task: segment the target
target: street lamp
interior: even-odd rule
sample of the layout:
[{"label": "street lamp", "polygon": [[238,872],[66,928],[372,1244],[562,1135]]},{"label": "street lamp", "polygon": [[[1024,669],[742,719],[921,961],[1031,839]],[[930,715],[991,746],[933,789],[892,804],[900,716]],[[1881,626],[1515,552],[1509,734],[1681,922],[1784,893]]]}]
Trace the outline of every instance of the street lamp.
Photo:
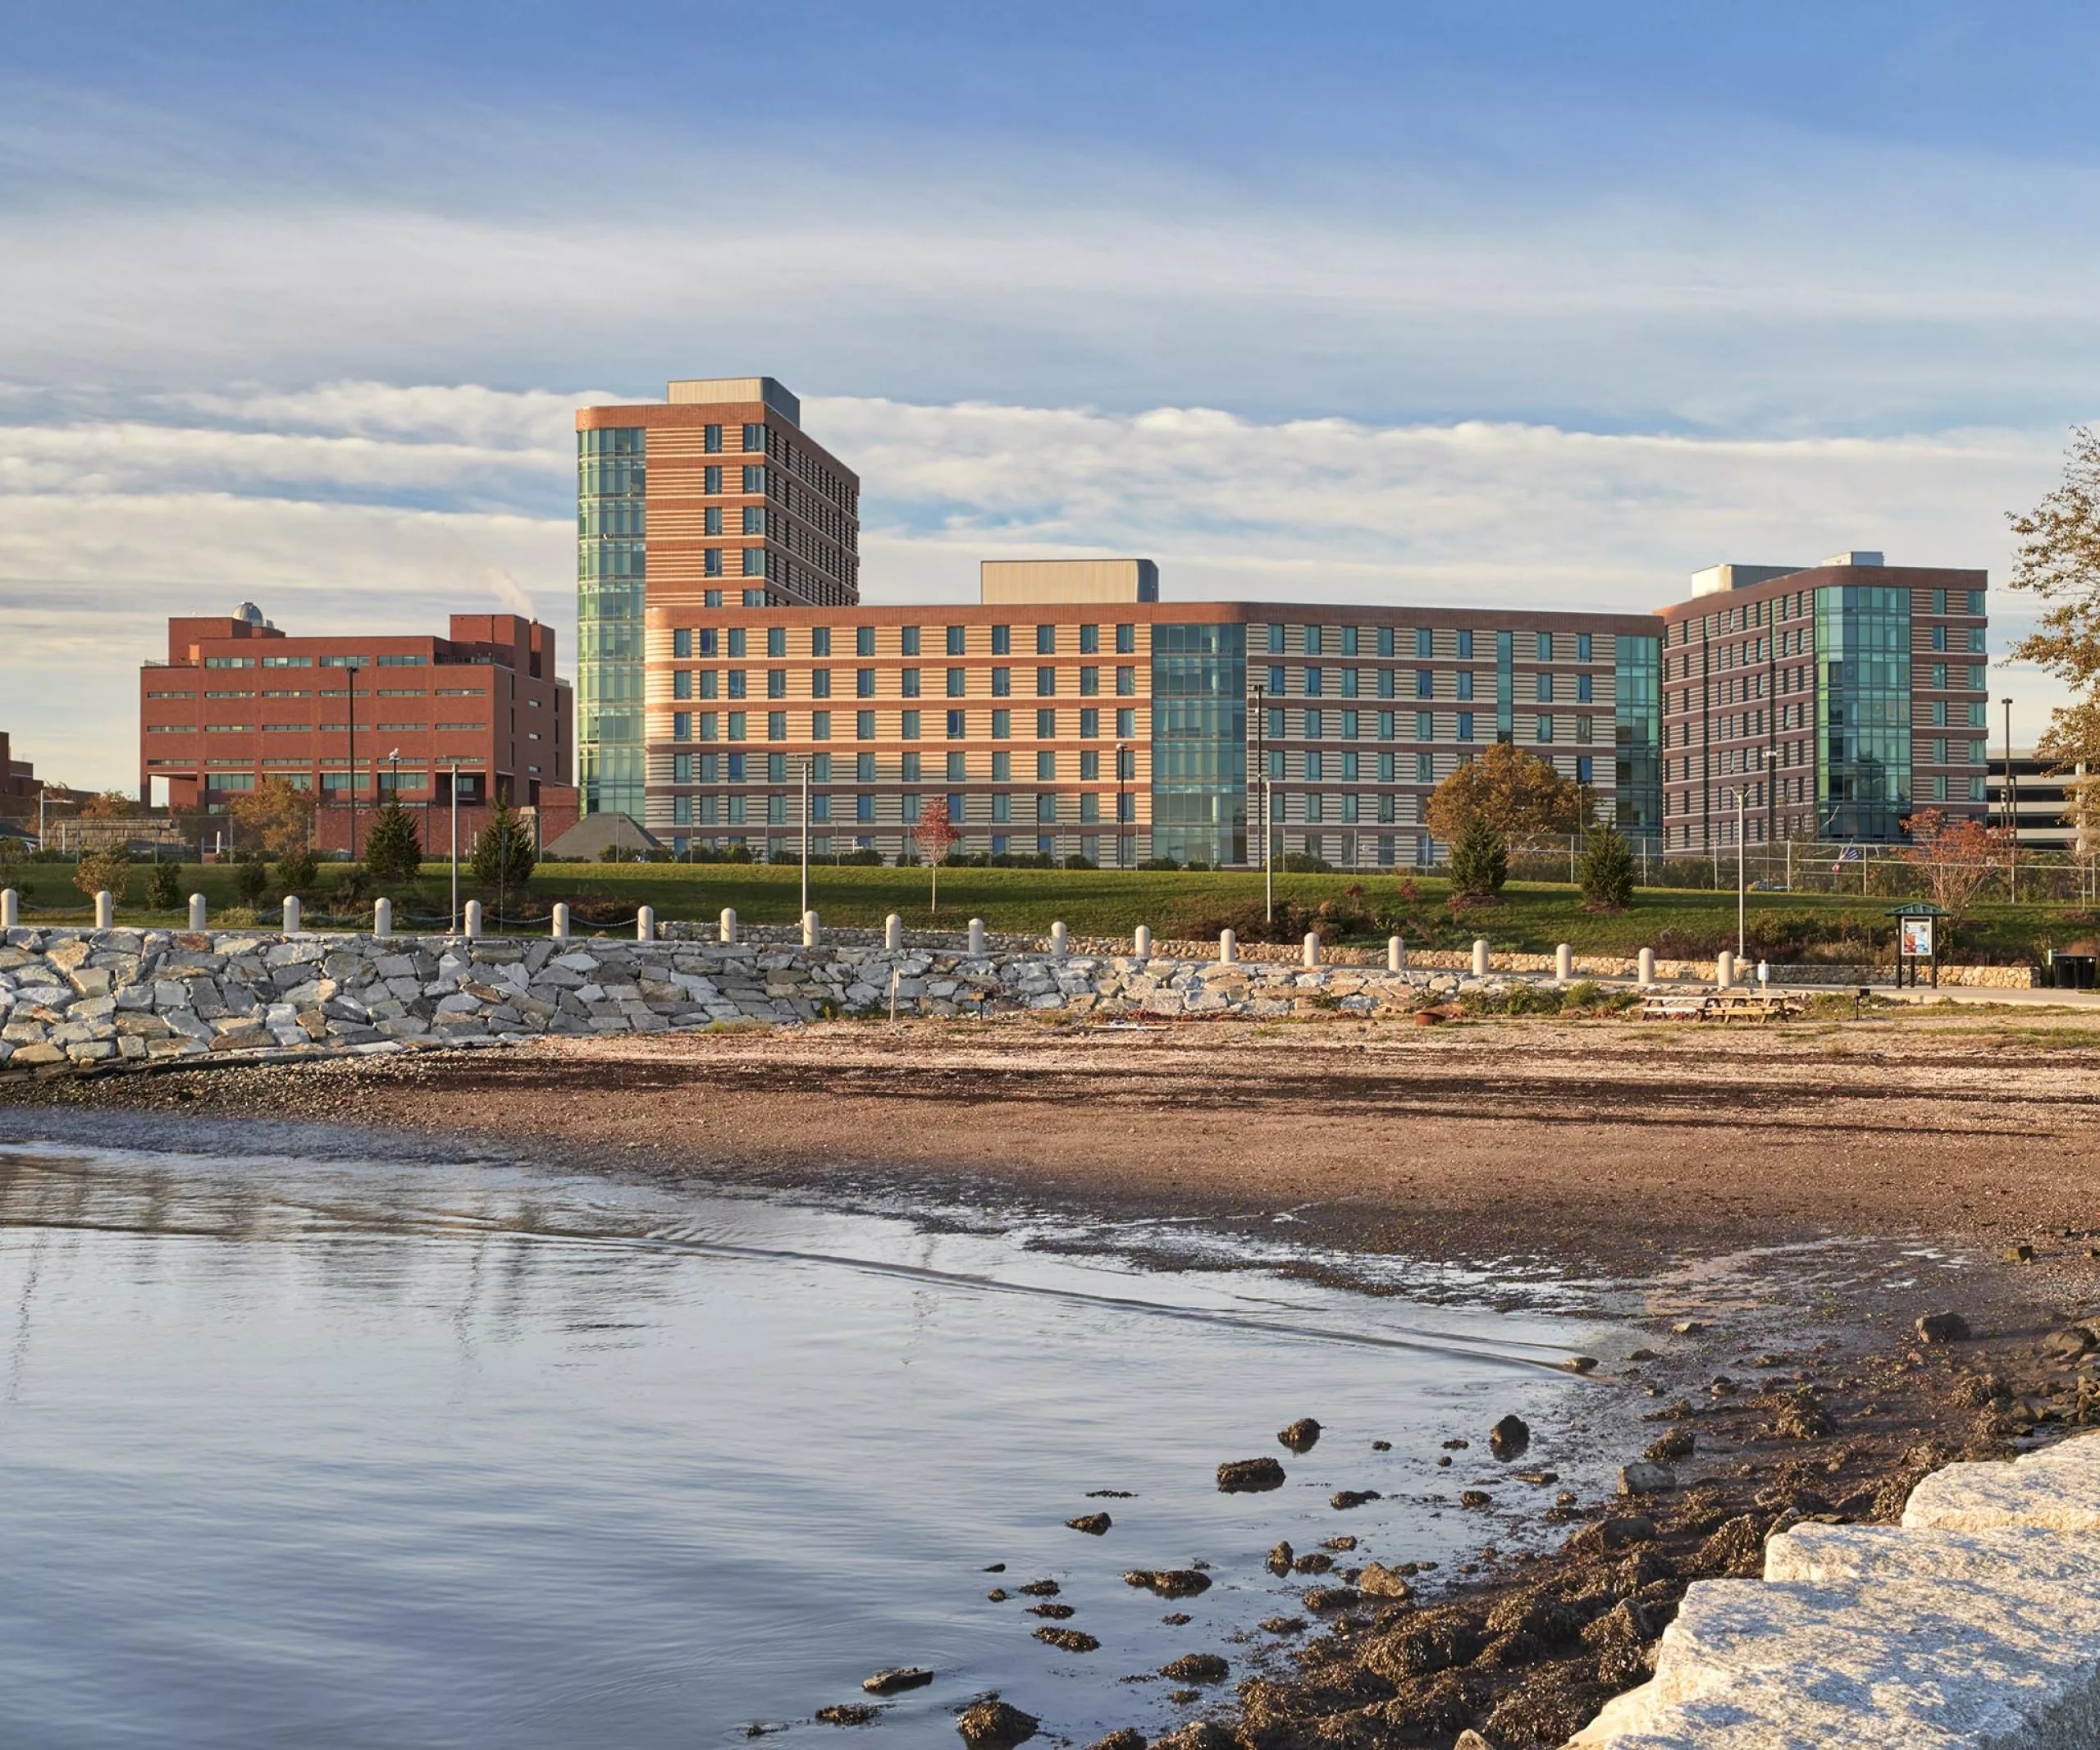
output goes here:
[{"label": "street lamp", "polygon": [[459,925],[459,793],[460,767],[455,759],[450,765],[450,897],[451,920],[449,934],[457,935]]},{"label": "street lamp", "polygon": [[2005,713],[2005,778],[2003,789],[2008,838],[2008,902],[2017,904],[2016,853],[2017,850],[2017,793],[2014,766],[2011,729],[2012,699],[2008,696],[2002,700]]},{"label": "street lamp", "polygon": [[[1737,821],[1738,904],[1738,962],[1746,956],[1746,806],[1750,784],[1740,782],[1736,789]],[[1763,779],[1769,776],[1768,750],[1756,748],[1755,769]],[[1769,818],[1769,802],[1766,805]]]},{"label": "street lamp", "polygon": [[812,762],[811,757],[805,754],[801,762],[801,912],[806,919],[810,908],[809,885],[810,803],[810,788]]},{"label": "street lamp", "polygon": [[1115,748],[1116,790],[1116,831],[1115,836],[1116,867],[1120,870],[1126,866],[1124,837],[1125,811],[1125,758],[1130,751],[1128,744],[1118,742]]},{"label": "street lamp", "polygon": [[350,809],[348,835],[349,861],[355,862],[357,857],[357,804],[359,791],[359,777],[357,762],[355,711],[355,677],[363,659],[354,654],[343,659],[346,678],[345,695],[348,706],[348,720]]},{"label": "street lamp", "polygon": [[1270,796],[1265,738],[1266,717],[1264,688],[1258,685],[1253,689],[1257,734],[1257,779],[1261,838],[1261,859],[1265,885],[1265,921],[1273,924],[1273,875],[1271,855]]}]

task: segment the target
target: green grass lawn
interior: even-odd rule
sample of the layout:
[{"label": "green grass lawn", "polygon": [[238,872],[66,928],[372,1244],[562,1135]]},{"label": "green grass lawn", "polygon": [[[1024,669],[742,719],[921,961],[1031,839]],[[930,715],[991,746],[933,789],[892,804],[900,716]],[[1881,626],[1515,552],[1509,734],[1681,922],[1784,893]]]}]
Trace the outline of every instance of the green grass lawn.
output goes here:
[{"label": "green grass lawn", "polygon": [[[914,926],[983,918],[993,930],[1041,931],[1061,919],[1075,935],[1125,935],[1142,922],[1162,938],[1210,934],[1226,922],[1253,940],[1262,920],[1262,881],[1258,873],[957,869],[942,872],[938,917],[929,913],[927,870],[813,865],[810,902],[830,924],[874,926],[893,911]],[[1629,954],[1644,946],[1690,957],[1735,945],[1734,893],[1644,888],[1628,912],[1601,916],[1583,911],[1576,889],[1564,884],[1511,883],[1500,906],[1454,916],[1446,909],[1447,881],[1416,880],[1413,900],[1395,876],[1279,874],[1275,880],[1282,936],[1324,902],[1343,908],[1344,917],[1322,921],[1329,939],[1378,940],[1395,925],[1417,948],[1460,947],[1481,934],[1504,951],[1547,952],[1564,940],[1580,952]],[[789,866],[561,863],[541,868],[531,883],[534,902],[597,902],[628,916],[637,903],[654,905],[660,918],[710,921],[726,906],[751,923],[790,924],[799,913],[799,870]],[[1810,944],[1824,958],[1860,958],[1869,947],[1888,951],[1888,898],[1752,893],[1748,903],[1751,952],[1787,957]],[[1982,905],[1953,937],[1957,956],[2016,961],[2100,937],[2100,917],[2072,906]],[[66,865],[24,865],[9,879],[23,893],[28,922],[87,917]],[[203,891],[216,916],[234,904],[231,866],[184,869],[184,891]],[[402,915],[443,915],[447,889],[441,865],[396,902]],[[148,921],[150,915],[126,906],[126,921]],[[144,872],[133,877],[132,899],[144,895]],[[274,899],[262,913],[265,923],[276,917]],[[339,871],[324,866],[324,884]]]}]

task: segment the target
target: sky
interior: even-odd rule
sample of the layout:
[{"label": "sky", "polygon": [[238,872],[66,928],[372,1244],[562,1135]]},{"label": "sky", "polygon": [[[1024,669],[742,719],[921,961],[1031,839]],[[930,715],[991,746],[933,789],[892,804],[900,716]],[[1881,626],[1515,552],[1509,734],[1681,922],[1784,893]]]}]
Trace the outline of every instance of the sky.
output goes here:
[{"label": "sky", "polygon": [[[980,557],[1140,553],[1159,561],[1164,595],[1650,610],[1714,561],[1807,564],[1848,547],[1991,573],[1994,651],[2033,622],[2033,598],[2002,592],[2013,550],[2005,521],[2056,483],[2070,427],[2095,417],[2100,282],[2100,13],[2066,5],[1880,3],[1212,5],[711,4],[100,4],[12,10],[0,83],[0,726],[45,776],[103,788],[136,784],[136,664],[165,651],[164,619],[253,601],[288,630],[438,629],[450,611],[532,610],[555,625],[573,669],[574,407],[660,397],[669,377],[773,374],[803,397],[805,428],[861,474],[867,600],[969,600]],[[2014,664],[1993,674],[2028,742],[2061,694],[2048,676]]]}]

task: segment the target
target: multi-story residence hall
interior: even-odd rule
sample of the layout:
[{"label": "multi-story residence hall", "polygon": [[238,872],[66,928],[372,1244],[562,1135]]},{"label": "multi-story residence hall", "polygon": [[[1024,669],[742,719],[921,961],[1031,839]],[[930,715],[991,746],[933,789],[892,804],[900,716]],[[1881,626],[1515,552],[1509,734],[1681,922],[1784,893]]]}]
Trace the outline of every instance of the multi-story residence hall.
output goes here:
[{"label": "multi-story residence hall", "polygon": [[623,812],[639,820],[646,813],[644,615],[646,610],[851,606],[858,601],[859,477],[801,432],[799,400],[770,377],[673,381],[665,403],[585,408],[576,414],[578,466],[578,765],[586,811]]},{"label": "multi-story residence hall", "polygon": [[1988,810],[1986,575],[1983,571],[1886,566],[1879,552],[1851,551],[1810,567],[1719,565],[1695,576],[1693,598],[1661,610],[1664,849],[1698,852],[1735,845],[1740,811],[1745,840],[1897,841],[1914,811],[1982,816]]},{"label": "multi-story residence hall", "polygon": [[167,660],[147,662],[140,671],[140,797],[149,803],[218,808],[267,776],[280,776],[332,803],[368,805],[396,791],[405,802],[450,802],[455,765],[462,806],[540,804],[543,789],[570,784],[572,703],[569,685],[556,677],[554,629],[513,615],[452,615],[447,636],[370,633],[319,637],[289,637],[247,603],[231,616],[170,619]]},{"label": "multi-story residence hall", "polygon": [[1265,805],[1276,852],[1303,851],[1341,863],[1386,866],[1433,859],[1422,811],[1430,792],[1463,761],[1496,739],[1511,740],[1594,790],[1602,811],[1651,838],[1659,825],[1658,623],[1652,616],[1246,603],[1161,603],[1153,565],[1134,560],[985,565],[979,605],[874,608],[652,603],[647,615],[647,825],[672,843],[744,842],[757,853],[799,845],[806,767],[814,855],[868,847],[890,858],[912,849],[911,829],[933,798],[943,797],[965,852],[1045,853],[1125,866],[1154,856],[1228,864],[1258,861]]}]

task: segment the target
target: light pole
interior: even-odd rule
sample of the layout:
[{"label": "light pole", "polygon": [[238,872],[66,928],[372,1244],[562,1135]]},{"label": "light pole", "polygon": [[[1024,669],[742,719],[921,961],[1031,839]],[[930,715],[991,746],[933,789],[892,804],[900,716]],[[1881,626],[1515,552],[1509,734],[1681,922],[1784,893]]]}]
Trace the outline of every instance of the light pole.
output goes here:
[{"label": "light pole", "polygon": [[1125,811],[1125,760],[1130,750],[1128,745],[1119,742],[1115,747],[1116,793],[1116,865],[1119,870],[1126,866],[1124,837]]},{"label": "light pole", "polygon": [[451,921],[450,934],[458,934],[459,918],[459,765],[455,760],[450,765],[450,896]]},{"label": "light pole", "polygon": [[1265,888],[1265,921],[1273,924],[1273,876],[1271,856],[1270,794],[1268,788],[1268,764],[1266,756],[1266,716],[1264,689],[1258,685],[1254,689],[1257,737],[1257,780],[1259,798],[1258,813],[1261,833],[1261,859]]},{"label": "light pole", "polygon": [[346,681],[345,695],[349,710],[348,721],[350,809],[349,827],[349,857],[354,863],[357,858],[357,806],[359,791],[359,780],[356,751],[355,699],[355,678],[363,659],[354,655],[345,658]]},{"label": "light pole", "polygon": [[2010,903],[2017,904],[2016,857],[2017,853],[2017,794],[2014,766],[2011,729],[2012,699],[2008,696],[2002,700],[2005,715],[2005,776],[2003,791],[2008,838],[2008,896]]},{"label": "light pole", "polygon": [[810,756],[805,755],[801,761],[801,912],[806,918],[810,909],[809,880],[810,803],[810,789],[812,761]]}]

